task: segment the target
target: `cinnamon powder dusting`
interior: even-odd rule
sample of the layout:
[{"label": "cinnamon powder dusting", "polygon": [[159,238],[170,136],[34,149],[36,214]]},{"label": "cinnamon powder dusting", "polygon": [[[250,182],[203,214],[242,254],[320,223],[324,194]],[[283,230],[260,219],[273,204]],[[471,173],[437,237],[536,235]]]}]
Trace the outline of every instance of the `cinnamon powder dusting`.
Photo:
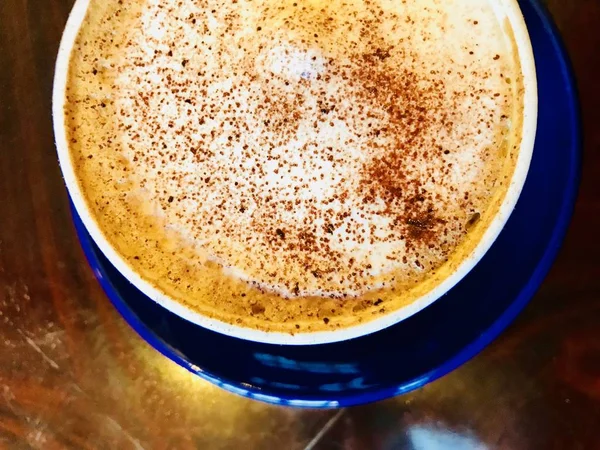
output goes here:
[{"label": "cinnamon powder dusting", "polygon": [[[134,265],[145,274],[160,273],[160,285],[188,299],[201,279],[215,268],[236,287],[222,309],[236,310],[239,303],[254,317],[277,313],[286,307],[255,302],[260,295],[294,298],[350,299],[389,289],[411,289],[439,269],[487,216],[490,203],[505,186],[506,160],[514,98],[509,80],[517,77],[491,6],[478,0],[334,1],[330,2],[251,0],[228,2],[201,0],[123,2],[92,0],[91,12],[76,45],[66,109],[70,118],[78,168],[89,202],[118,248],[137,248]],[[336,309],[319,307],[320,326],[335,326]],[[215,292],[226,292],[230,283],[216,276],[210,283]],[[365,309],[356,303],[354,313]]]}]

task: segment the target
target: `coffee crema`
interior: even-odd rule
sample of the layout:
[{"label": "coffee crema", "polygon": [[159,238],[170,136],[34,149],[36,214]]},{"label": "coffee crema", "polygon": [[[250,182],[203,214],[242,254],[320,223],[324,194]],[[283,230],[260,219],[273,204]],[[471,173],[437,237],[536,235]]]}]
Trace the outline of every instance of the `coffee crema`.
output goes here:
[{"label": "coffee crema", "polygon": [[147,0],[134,2],[92,0],[72,53],[66,94],[65,115],[71,155],[84,197],[105,237],[131,267],[158,290],[201,315],[252,329],[292,333],[320,331],[352,326],[403,307],[444,281],[473,250],[504,199],[518,156],[523,109],[521,68],[509,23],[497,19],[495,2],[476,0],[335,0],[331,1],[215,0]]}]

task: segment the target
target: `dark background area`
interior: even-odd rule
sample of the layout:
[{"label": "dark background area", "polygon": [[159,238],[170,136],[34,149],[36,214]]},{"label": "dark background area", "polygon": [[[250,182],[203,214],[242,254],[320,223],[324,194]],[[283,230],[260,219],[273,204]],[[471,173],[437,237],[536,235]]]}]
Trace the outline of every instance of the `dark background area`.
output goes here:
[{"label": "dark background area", "polygon": [[0,0],[0,449],[318,449],[478,449],[542,450],[551,449],[600,449],[600,19],[600,0],[547,0],[547,4],[561,32],[572,59],[580,91],[585,133],[583,179],[574,218],[559,258],[538,294],[513,325],[481,354],[451,374],[411,394],[375,404],[338,411],[300,411],[266,405],[229,394],[201,380],[154,351],[129,328],[107,300],[85,260],[75,234],[55,152],[51,120],[51,91],[55,53],[73,0]]}]

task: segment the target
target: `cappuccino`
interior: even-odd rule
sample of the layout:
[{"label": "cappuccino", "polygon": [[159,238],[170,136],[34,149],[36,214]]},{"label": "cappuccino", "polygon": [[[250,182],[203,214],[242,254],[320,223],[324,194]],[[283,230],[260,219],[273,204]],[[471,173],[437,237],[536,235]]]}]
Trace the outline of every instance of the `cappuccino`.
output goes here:
[{"label": "cappuccino", "polygon": [[522,68],[510,21],[503,19],[502,2],[490,0],[281,0],[145,0],[141,1],[91,0],[70,59],[64,110],[70,157],[83,198],[102,234],[126,265],[161,295],[200,315],[226,324],[268,332],[301,333],[333,330],[365,323],[411,304],[447,279],[471,255],[499,211],[511,182],[521,146],[524,109]]}]

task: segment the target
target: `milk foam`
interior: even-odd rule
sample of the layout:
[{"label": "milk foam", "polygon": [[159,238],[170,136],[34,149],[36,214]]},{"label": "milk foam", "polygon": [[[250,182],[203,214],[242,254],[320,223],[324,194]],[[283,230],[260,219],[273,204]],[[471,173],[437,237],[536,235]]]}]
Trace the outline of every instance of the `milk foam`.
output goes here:
[{"label": "milk foam", "polygon": [[[230,2],[148,0],[137,6],[105,6],[95,38],[81,45],[81,59],[70,91],[72,107],[94,124],[94,138],[73,129],[74,141],[96,145],[73,147],[81,156],[81,174],[90,180],[95,172],[111,173],[115,188],[88,183],[88,193],[97,203],[119,203],[133,221],[142,216],[167,226],[200,260],[215,260],[227,274],[287,297],[317,296],[350,297],[400,282],[418,282],[444,264],[468,233],[472,216],[484,214],[505,178],[505,140],[509,136],[513,102],[511,86],[514,64],[502,27],[489,4],[478,0],[349,1],[285,3],[261,0]],[[117,9],[137,8],[134,22],[124,24],[118,46],[106,43],[114,39]],[[92,93],[85,85],[104,88]]]}]

